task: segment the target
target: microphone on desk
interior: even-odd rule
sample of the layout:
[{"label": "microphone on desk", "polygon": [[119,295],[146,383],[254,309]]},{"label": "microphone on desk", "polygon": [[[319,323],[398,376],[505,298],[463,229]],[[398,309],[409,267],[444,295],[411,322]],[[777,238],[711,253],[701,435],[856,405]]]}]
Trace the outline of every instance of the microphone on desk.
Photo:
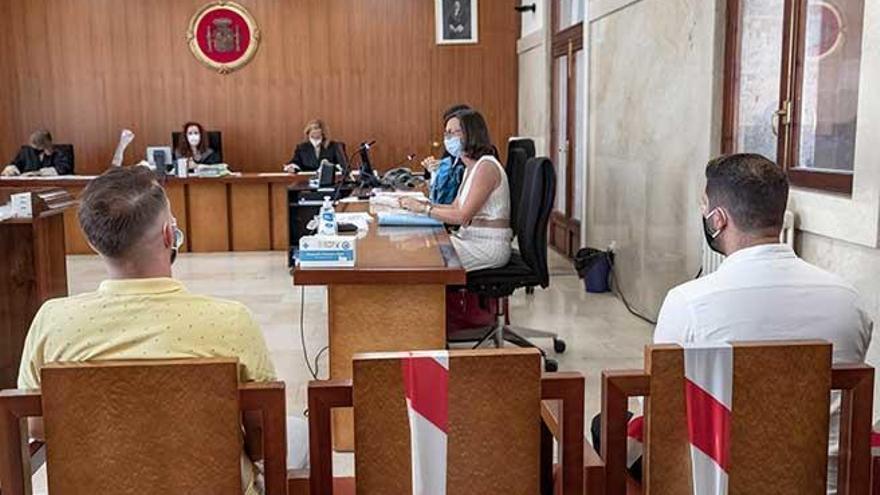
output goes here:
[{"label": "microphone on desk", "polygon": [[376,143],[376,140],[371,140],[367,142],[362,142],[350,155],[347,159],[347,163],[344,165],[351,170],[351,163],[355,156],[364,152],[368,152]]}]

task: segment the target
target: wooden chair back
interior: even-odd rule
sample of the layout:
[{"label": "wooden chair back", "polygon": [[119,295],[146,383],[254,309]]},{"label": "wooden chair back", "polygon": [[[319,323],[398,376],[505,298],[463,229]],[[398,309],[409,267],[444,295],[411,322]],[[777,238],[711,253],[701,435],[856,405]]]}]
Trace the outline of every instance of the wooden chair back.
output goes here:
[{"label": "wooden chair back", "polygon": [[285,401],[283,384],[273,383],[239,385],[237,359],[183,359],[172,360],[50,364],[41,369],[41,391],[4,391],[0,396],[0,438],[4,465],[0,467],[0,480],[4,495],[30,494],[27,460],[22,451],[26,434],[24,418],[42,416],[45,431],[48,486],[50,492],[72,494],[112,493],[160,494],[169,493],[241,494],[242,412],[254,413],[260,438],[255,444],[266,462],[268,494],[286,494],[286,471]]},{"label": "wooden chair back", "polygon": [[[840,493],[866,493],[870,477],[870,450],[868,446],[872,412],[873,369],[863,365],[832,367],[830,343],[818,341],[783,342],[741,342],[731,344],[732,369],[731,382],[732,398],[727,416],[730,425],[725,460],[729,494],[773,493],[778,494],[824,494],[826,489],[831,389],[843,390],[839,481]],[[624,493],[626,448],[626,397],[645,396],[645,425],[643,467],[643,491],[648,494],[686,494],[694,491],[686,405],[686,388],[693,394],[703,394],[685,376],[685,350],[678,345],[658,345],[646,347],[644,372],[606,372],[603,377],[603,426],[602,453],[606,463],[606,493]]]},{"label": "wooden chair back", "polygon": [[[549,445],[543,445],[541,425],[541,400],[563,400],[563,494],[583,493],[583,377],[578,374],[553,374],[542,377],[540,353],[533,349],[494,350],[449,351],[446,379],[447,401],[446,446],[446,492],[491,494],[540,493],[547,484],[552,464],[552,436]],[[311,494],[333,494],[329,444],[330,408],[354,405],[356,490],[360,494],[413,493],[412,478],[411,439],[404,381],[404,361],[414,358],[425,358],[425,353],[377,353],[356,355],[353,362],[353,384],[313,382],[309,391],[310,414]],[[550,456],[549,463],[542,459],[542,452]]]}]

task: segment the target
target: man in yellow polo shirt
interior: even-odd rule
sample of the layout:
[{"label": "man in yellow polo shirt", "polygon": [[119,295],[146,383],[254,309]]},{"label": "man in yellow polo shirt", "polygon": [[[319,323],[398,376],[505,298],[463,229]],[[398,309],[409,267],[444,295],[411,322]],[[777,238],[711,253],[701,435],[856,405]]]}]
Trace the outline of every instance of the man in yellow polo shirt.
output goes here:
[{"label": "man in yellow polo shirt", "polygon": [[[139,166],[128,168],[114,168],[92,181],[84,191],[78,213],[80,225],[90,245],[103,257],[109,276],[95,292],[47,301],[34,318],[25,343],[18,380],[19,389],[40,388],[40,369],[45,363],[105,360],[183,358],[192,357],[234,357],[239,359],[241,381],[271,381],[277,377],[261,332],[248,309],[240,303],[191,294],[182,284],[172,278],[171,266],[183,239],[172,215],[167,197],[149,169]],[[255,471],[249,460],[242,453],[242,481],[244,494],[257,494]]]}]

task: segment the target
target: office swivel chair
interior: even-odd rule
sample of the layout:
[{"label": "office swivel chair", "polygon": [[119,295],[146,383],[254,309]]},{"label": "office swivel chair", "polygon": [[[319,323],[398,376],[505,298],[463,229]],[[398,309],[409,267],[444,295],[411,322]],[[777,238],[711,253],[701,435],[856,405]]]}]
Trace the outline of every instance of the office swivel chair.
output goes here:
[{"label": "office swivel chair", "polygon": [[[511,139],[508,143],[508,157],[510,156],[511,151],[518,148],[524,151],[528,158],[533,158],[536,154],[534,140],[527,138],[517,138]],[[508,158],[508,163],[510,163],[510,159]]]},{"label": "office swivel chair", "polygon": [[475,348],[492,339],[496,347],[501,347],[507,341],[521,347],[538,348],[544,358],[546,371],[554,371],[559,367],[555,360],[547,357],[546,352],[527,340],[525,336],[553,338],[554,351],[561,353],[565,350],[565,343],[556,333],[513,327],[507,324],[507,299],[516,289],[540,286],[544,288],[549,287],[549,271],[547,261],[547,232],[549,218],[555,198],[556,182],[553,164],[548,158],[531,158],[522,168],[521,192],[517,202],[518,217],[510,219],[519,248],[512,253],[510,261],[504,267],[468,272],[465,289],[480,296],[496,299],[495,324],[489,328],[466,330],[451,334],[448,338],[449,342],[477,342]]},{"label": "office swivel chair", "polygon": [[[208,146],[217,153],[218,159],[220,163],[225,163],[223,156],[222,145],[222,133],[219,131],[207,131]],[[172,132],[172,150],[177,149],[178,142],[181,137],[181,132],[177,131]]]},{"label": "office swivel chair", "polygon": [[515,139],[508,142],[508,148],[506,170],[508,176],[509,188],[511,197],[510,210],[511,222],[515,224],[518,217],[518,198],[520,197],[522,189],[522,174],[523,168],[528,160],[535,157],[535,151],[534,142],[530,139]]},{"label": "office swivel chair", "polygon": [[66,154],[69,158],[71,170],[70,169],[70,174],[75,174],[75,161],[74,148],[73,144],[54,144],[53,146],[60,152]]}]

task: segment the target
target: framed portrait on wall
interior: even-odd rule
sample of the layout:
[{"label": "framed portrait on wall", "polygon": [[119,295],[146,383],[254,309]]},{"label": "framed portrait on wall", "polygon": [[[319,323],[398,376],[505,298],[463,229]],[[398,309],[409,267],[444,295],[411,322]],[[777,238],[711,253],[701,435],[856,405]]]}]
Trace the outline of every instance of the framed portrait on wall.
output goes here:
[{"label": "framed portrait on wall", "polygon": [[472,44],[478,42],[478,0],[435,0],[435,10],[436,40],[437,44]]}]

